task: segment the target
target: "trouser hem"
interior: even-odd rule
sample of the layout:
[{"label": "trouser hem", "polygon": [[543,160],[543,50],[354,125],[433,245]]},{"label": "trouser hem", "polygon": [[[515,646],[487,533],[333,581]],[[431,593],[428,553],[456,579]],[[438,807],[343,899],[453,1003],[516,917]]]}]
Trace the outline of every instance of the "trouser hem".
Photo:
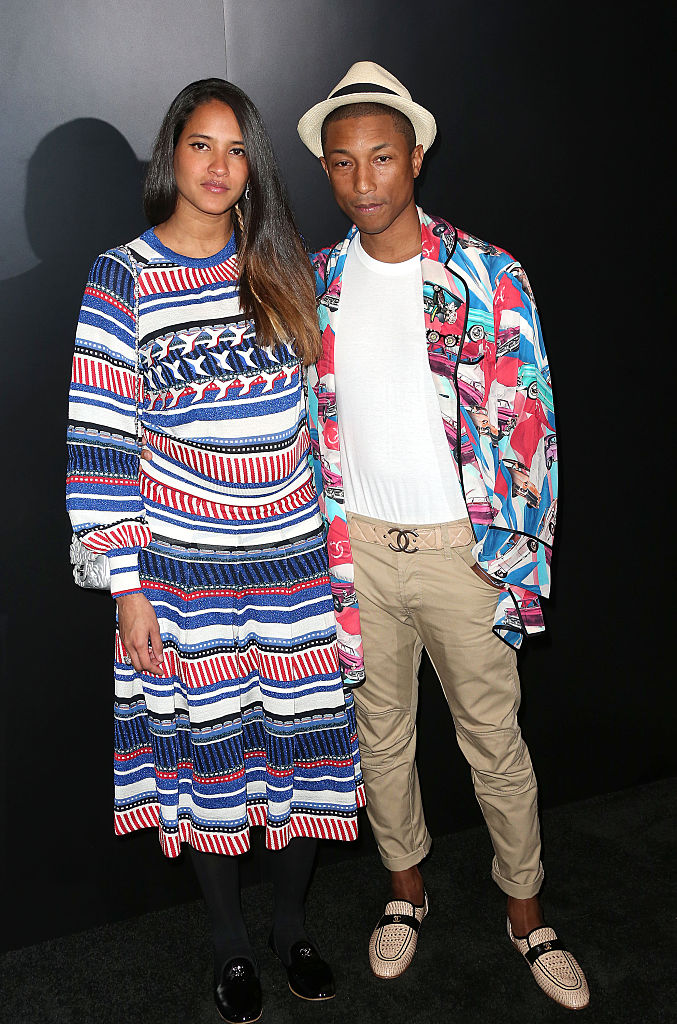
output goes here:
[{"label": "trouser hem", "polygon": [[519,899],[528,899],[538,894],[541,888],[544,877],[544,871],[540,861],[537,875],[533,882],[525,883],[515,883],[504,878],[500,875],[495,857],[492,866],[491,875],[493,880],[506,895]]},{"label": "trouser hem", "polygon": [[386,869],[390,871],[402,871],[414,866],[421,862],[429,854],[432,844],[432,839],[428,833],[425,840],[418,849],[409,854],[398,857],[387,857],[381,851],[381,859]]}]

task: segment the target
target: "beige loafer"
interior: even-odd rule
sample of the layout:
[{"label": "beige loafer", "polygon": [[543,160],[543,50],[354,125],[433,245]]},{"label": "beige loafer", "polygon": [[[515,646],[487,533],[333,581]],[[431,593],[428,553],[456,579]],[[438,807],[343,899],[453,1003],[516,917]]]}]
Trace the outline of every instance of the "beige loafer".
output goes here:
[{"label": "beige loafer", "polygon": [[429,909],[427,894],[424,893],[424,905],[417,906],[407,901],[393,900],[386,904],[384,913],[373,932],[369,944],[369,957],[371,969],[375,976],[382,979],[392,979],[400,976],[410,966],[416,950],[419,928]]},{"label": "beige loafer", "polygon": [[586,1008],[590,1000],[589,988],[584,974],[575,958],[566,950],[553,929],[549,927],[542,927],[532,930],[524,937],[515,936],[508,918],[507,927],[510,940],[526,960],[539,987],[553,1000],[564,1007],[574,1010]]}]

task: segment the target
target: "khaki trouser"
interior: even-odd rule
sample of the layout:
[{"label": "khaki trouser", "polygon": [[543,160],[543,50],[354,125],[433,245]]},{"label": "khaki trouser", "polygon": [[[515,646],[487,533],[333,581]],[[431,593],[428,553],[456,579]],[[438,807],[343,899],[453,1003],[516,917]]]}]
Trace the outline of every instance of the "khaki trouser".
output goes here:
[{"label": "khaki trouser", "polygon": [[354,691],[368,814],[384,865],[390,870],[403,870],[418,863],[430,851],[431,839],[425,824],[415,759],[419,664],[424,646],[439,678],[453,718],[458,743],[470,766],[475,792],[494,846],[492,877],[506,894],[525,899],[538,893],[542,880],[536,782],[529,754],[516,720],[521,696],[515,652],[491,632],[499,591],[473,573],[472,543],[450,546],[469,537],[466,520],[434,530],[442,549],[399,551],[359,537],[392,536],[392,547],[415,547],[417,539],[396,532],[417,528],[397,525],[394,533],[386,534],[394,525],[348,513],[365,658],[366,683]]}]

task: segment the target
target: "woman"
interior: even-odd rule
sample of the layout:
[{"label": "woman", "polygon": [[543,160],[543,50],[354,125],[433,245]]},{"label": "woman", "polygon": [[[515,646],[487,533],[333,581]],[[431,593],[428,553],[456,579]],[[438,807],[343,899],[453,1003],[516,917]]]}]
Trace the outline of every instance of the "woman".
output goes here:
[{"label": "woman", "polygon": [[351,696],[342,691],[321,521],[309,467],[302,370],[320,352],[311,269],[284,195],[268,137],[255,106],[237,87],[217,78],[192,83],[176,97],[162,123],[148,170],[144,200],[151,228],[127,247],[100,255],[89,274],[77,336],[70,404],[68,505],[74,529],[86,547],[108,555],[118,616],[115,655],[115,825],[117,834],[157,825],[164,854],[174,858],[186,842],[212,918],[215,960],[215,999],[222,1018],[241,1023],[261,1016],[261,989],[240,905],[238,855],[249,849],[251,825],[265,827],[275,893],[270,945],[286,967],[292,991],[303,998],[326,999],[334,995],[332,975],[305,933],[303,904],[318,837],[350,839],[356,836],[356,810],[363,800]]}]

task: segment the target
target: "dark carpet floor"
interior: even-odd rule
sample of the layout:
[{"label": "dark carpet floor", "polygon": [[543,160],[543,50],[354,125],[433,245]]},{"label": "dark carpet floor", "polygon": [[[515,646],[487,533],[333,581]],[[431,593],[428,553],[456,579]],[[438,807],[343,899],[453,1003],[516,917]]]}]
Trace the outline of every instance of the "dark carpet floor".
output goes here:
[{"label": "dark carpet floor", "polygon": [[[385,894],[385,874],[374,856],[355,859],[317,870],[308,905],[309,924],[334,968],[339,992],[334,1001],[317,1005],[301,1002],[288,991],[282,969],[266,948],[271,893],[266,886],[247,888],[244,901],[255,947],[260,950],[265,1024],[447,1024],[557,1024],[573,1015],[550,1002],[535,985],[525,964],[504,935],[504,899],[489,879],[490,847],[485,831],[479,828],[438,839],[424,870],[431,906],[412,968],[397,981],[381,982],[369,974],[367,943]],[[544,814],[547,882],[542,896],[547,916],[586,969],[592,993],[591,1005],[574,1019],[596,1024],[666,1024],[677,1021],[677,908],[675,899],[677,856],[677,779],[665,781],[558,808]],[[211,999],[211,964],[206,920],[201,903],[195,903],[16,951],[4,956],[0,1021],[9,1024],[215,1024],[219,1019]]]}]

